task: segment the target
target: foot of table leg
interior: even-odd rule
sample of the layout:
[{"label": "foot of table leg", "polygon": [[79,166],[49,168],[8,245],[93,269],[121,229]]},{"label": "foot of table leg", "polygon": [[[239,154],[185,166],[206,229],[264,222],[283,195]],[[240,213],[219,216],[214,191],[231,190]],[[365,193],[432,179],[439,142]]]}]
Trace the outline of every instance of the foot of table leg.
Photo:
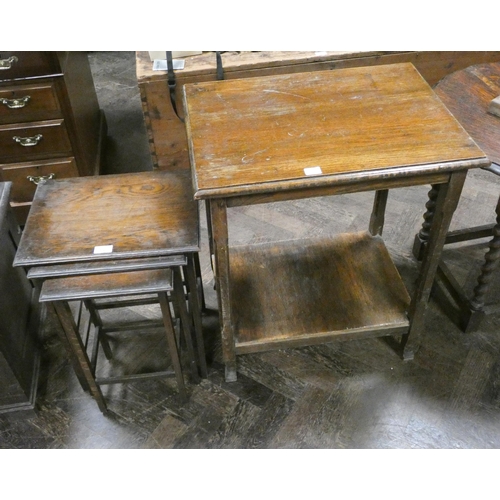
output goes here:
[{"label": "foot of table leg", "polygon": [[470,310],[468,316],[467,320],[463,320],[461,327],[465,333],[471,333],[477,330],[485,315],[485,312],[481,310],[477,311]]},{"label": "foot of table leg", "polygon": [[236,362],[229,362],[231,363],[226,363],[225,368],[225,378],[226,382],[235,382],[237,381]]},{"label": "foot of table leg", "polygon": [[415,354],[413,349],[404,347],[403,349],[402,356],[403,361],[412,361],[414,358]]},{"label": "foot of table leg", "polygon": [[419,261],[423,260],[423,256],[425,249],[425,244],[426,242],[420,238],[419,234],[415,234],[414,242],[412,250],[413,256]]}]

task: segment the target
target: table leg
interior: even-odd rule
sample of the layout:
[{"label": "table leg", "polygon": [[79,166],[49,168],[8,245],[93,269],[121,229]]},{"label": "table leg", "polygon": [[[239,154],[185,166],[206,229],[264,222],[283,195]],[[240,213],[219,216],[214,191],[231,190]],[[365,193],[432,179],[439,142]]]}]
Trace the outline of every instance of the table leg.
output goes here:
[{"label": "table leg", "polygon": [[430,222],[428,236],[423,253],[420,272],[416,288],[411,301],[408,313],[410,321],[409,333],[402,337],[403,359],[413,359],[414,354],[417,349],[424,326],[425,312],[442,252],[447,232],[454,212],[457,207],[467,172],[467,170],[451,173],[449,183],[432,186],[435,194],[432,216],[426,221]]},{"label": "table leg", "polygon": [[176,345],[175,334],[167,294],[162,292],[163,293],[158,293],[158,295],[165,331],[167,342],[169,347],[172,364],[173,365],[178,387],[179,393],[182,398],[186,401],[187,395],[184,382],[177,344]]},{"label": "table leg", "polygon": [[206,312],[207,308],[206,307],[202,276],[200,260],[198,251],[197,253],[192,254],[193,258],[195,274],[197,289],[199,292],[199,301],[200,307],[202,312]]},{"label": "table leg", "polygon": [[98,337],[94,343],[95,348],[93,349],[91,361],[92,366],[95,368],[97,361],[97,350],[99,342],[103,348],[103,352],[109,361],[112,357],[112,353],[110,345],[107,338],[101,333],[103,327],[103,323],[100,315],[92,300],[88,299],[83,301],[89,313],[91,321],[94,325],[95,329],[95,335]]},{"label": "table leg", "polygon": [[209,248],[210,260],[213,272],[215,273],[213,258],[214,254],[214,249],[213,236],[211,216],[210,200],[206,200],[205,203],[206,214],[207,224],[207,228],[209,244]]},{"label": "table leg", "polygon": [[485,261],[481,269],[481,272],[478,278],[478,284],[474,289],[474,294],[471,303],[471,308],[475,313],[483,310],[486,295],[489,289],[493,271],[497,268],[500,261],[500,197],[496,207],[496,224],[493,229],[493,237],[489,243],[489,249],[485,256]]},{"label": "table leg", "polygon": [[210,211],[215,259],[215,277],[219,303],[219,314],[221,330],[223,362],[225,363],[225,377],[227,382],[237,381],[234,330],[232,318],[231,304],[230,299],[230,278],[229,257],[228,236],[227,209],[225,200],[215,200],[210,202]]},{"label": "table leg", "polygon": [[369,231],[373,236],[377,235],[381,236],[382,234],[385,218],[385,213],[388,195],[388,190],[377,190],[375,196],[374,203],[369,226]]},{"label": "table leg", "polygon": [[87,355],[80,337],[77,331],[75,323],[69,306],[67,302],[59,301],[52,303],[68,341],[70,347],[79,364],[79,368],[78,372],[83,376],[89,388],[92,395],[96,401],[100,410],[105,414],[107,413],[107,407],[102,393],[100,387],[96,384],[95,379],[92,374],[92,369]]},{"label": "table leg", "polygon": [[180,268],[172,268],[174,284],[173,294],[175,295],[175,301],[177,304],[179,316],[180,316],[181,328],[185,341],[188,354],[192,378],[194,383],[199,383],[199,377],[198,370],[191,334],[191,323],[186,306],[186,302],[184,292],[184,288],[180,270]]},{"label": "table leg", "polygon": [[51,309],[54,314],[59,322],[60,329],[57,329],[57,332],[61,341],[72,364],[73,368],[83,390],[88,392],[90,388],[84,375],[78,360],[74,352],[71,347],[62,325],[60,321],[54,306],[52,303],[47,303],[48,309]]},{"label": "table leg", "polygon": [[424,251],[429,238],[431,226],[436,208],[436,201],[439,190],[439,185],[432,185],[428,195],[429,200],[426,204],[426,211],[423,216],[424,220],[422,227],[418,234],[415,237],[413,249],[413,254],[418,261],[422,260]]},{"label": "table leg", "polygon": [[198,286],[195,269],[195,257],[190,253],[187,257],[188,261],[185,271],[186,271],[189,293],[188,300],[191,310],[194,324],[194,328],[196,339],[198,358],[201,375],[204,379],[208,376],[202,327],[201,316],[201,307],[198,290]]}]

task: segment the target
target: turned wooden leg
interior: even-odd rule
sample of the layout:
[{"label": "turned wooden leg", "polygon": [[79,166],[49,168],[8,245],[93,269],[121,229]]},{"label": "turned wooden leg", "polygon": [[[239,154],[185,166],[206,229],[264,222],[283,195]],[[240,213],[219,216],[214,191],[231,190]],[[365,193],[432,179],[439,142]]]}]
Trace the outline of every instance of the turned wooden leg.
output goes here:
[{"label": "turned wooden leg", "polygon": [[436,202],[439,190],[439,185],[432,185],[431,189],[428,193],[428,197],[429,199],[425,206],[427,211],[423,214],[424,221],[421,229],[415,237],[413,248],[413,254],[417,260],[421,261],[430,235],[430,231],[432,224],[436,208]]},{"label": "turned wooden leg", "polygon": [[489,244],[489,249],[485,256],[485,262],[482,267],[478,280],[478,285],[474,288],[473,297],[471,301],[471,308],[475,313],[483,310],[486,295],[490,287],[491,281],[493,277],[492,272],[498,267],[500,255],[500,197],[496,207],[496,224],[493,229],[493,237]]}]

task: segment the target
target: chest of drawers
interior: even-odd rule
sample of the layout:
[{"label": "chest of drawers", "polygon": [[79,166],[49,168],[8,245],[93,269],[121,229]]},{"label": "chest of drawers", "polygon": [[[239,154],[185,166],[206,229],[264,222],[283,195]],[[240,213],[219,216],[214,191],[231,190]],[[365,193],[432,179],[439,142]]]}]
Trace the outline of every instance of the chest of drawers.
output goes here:
[{"label": "chest of drawers", "polygon": [[106,128],[105,118],[99,107],[87,55],[82,52],[0,52],[0,181],[12,181],[11,204],[17,221],[21,226],[25,223],[37,183],[47,178],[61,178],[99,174]]}]

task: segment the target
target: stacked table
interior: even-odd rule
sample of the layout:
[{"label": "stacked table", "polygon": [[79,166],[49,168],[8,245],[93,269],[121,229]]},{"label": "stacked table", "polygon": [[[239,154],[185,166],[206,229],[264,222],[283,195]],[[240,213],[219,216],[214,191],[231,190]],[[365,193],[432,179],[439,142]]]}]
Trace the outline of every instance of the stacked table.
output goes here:
[{"label": "stacked table", "polygon": [[[168,266],[174,255],[187,258],[187,285],[190,291],[190,306],[198,335],[201,371],[207,373],[201,344],[201,317],[193,259],[199,251],[198,207],[193,198],[190,171],[172,173],[155,171],[126,174],[65,179],[57,181],[50,180],[38,186],[13,264],[28,269],[28,276],[40,283],[47,278],[97,273],[101,274],[131,271],[163,269]],[[56,312],[64,328],[62,338],[70,353],[76,373],[83,387],[89,389],[103,410],[106,404],[92,374],[89,359],[68,308],[58,308]]]}]

